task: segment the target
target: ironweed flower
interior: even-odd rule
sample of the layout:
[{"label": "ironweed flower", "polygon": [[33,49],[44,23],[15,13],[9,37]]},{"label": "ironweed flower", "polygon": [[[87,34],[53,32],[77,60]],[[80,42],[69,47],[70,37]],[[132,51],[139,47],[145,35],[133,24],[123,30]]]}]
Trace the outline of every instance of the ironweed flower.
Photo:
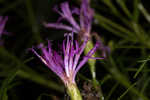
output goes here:
[{"label": "ironweed flower", "polygon": [[0,16],[0,39],[3,33],[4,34],[7,32],[4,32],[5,25],[8,19],[8,17],[6,17]]},{"label": "ironweed flower", "polygon": [[[85,39],[83,38],[89,37],[90,39],[91,35],[92,22],[94,14],[94,10],[90,7],[89,2],[89,0],[82,0],[82,2],[79,10],[79,8],[70,9],[69,4],[68,2],[61,3],[60,7],[61,9],[61,11],[59,11],[57,7],[55,7],[55,11],[60,14],[61,17],[60,17],[56,23],[48,23],[44,22],[44,26],[48,28],[64,29],[65,30],[72,32],[72,31],[76,33],[77,33],[80,38],[80,40]],[[103,45],[101,45],[99,49],[103,52],[103,54],[102,52],[103,57],[107,57],[106,56],[107,51],[109,53],[108,47],[104,46],[101,39],[97,39],[98,35],[96,37],[96,40],[100,42]],[[61,20],[65,20],[71,24],[70,26],[68,25],[64,25],[66,24],[61,23]],[[73,14],[77,14],[78,15],[79,23],[74,19]],[[93,36],[95,36],[95,34],[98,34],[96,33],[94,33]]]},{"label": "ironweed flower", "polygon": [[102,58],[93,58],[92,56],[95,52],[96,50],[99,46],[98,42],[87,54],[88,55],[84,56],[81,60],[81,55],[83,52],[88,41],[88,38],[86,38],[82,44],[83,45],[79,45],[77,41],[73,40],[73,35],[71,35],[67,34],[66,38],[63,42],[62,47],[62,54],[60,54],[54,50],[52,49],[52,45],[49,40],[48,42],[48,46],[44,46],[42,43],[39,47],[41,49],[42,53],[42,55],[38,54],[34,48],[32,48],[32,51],[40,58],[42,62],[56,74],[59,76],[66,86],[71,83],[75,84],[75,77],[80,68],[87,62],[89,58],[96,59],[104,59]]},{"label": "ironweed flower", "polygon": [[[80,33],[86,37],[88,36],[89,38],[90,34],[92,21],[94,13],[93,9],[91,8],[90,8],[89,4],[89,0],[82,0],[81,6],[79,10],[79,8],[75,8],[71,10],[69,6],[69,3],[67,2],[65,2],[60,5],[61,11],[58,10],[58,8],[54,8],[56,9],[54,10],[62,16],[58,19],[58,22],[54,23],[48,23],[44,22],[44,26],[49,28],[64,29],[68,31],[72,32],[72,31],[78,34]],[[77,23],[73,16],[73,14],[75,14],[79,15],[79,18],[80,26],[79,23]],[[71,25],[71,26],[63,24],[60,21],[63,19],[70,23]]]}]

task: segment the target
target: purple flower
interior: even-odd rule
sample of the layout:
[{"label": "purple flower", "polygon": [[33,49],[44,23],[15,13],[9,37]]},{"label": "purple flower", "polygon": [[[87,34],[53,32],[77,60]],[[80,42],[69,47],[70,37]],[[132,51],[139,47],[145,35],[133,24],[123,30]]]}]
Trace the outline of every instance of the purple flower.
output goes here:
[{"label": "purple flower", "polygon": [[0,16],[0,38],[1,38],[2,34],[6,33],[4,31],[5,25],[8,19],[8,17],[6,17]]},{"label": "purple flower", "polygon": [[44,46],[43,44],[40,44],[39,48],[41,49],[42,53],[41,55],[37,53],[35,49],[33,48],[32,47],[32,51],[40,58],[42,62],[56,74],[59,76],[64,83],[66,85],[71,82],[71,83],[75,83],[75,77],[80,68],[87,62],[89,58],[96,59],[104,59],[102,58],[93,58],[92,56],[95,52],[99,45],[98,43],[88,52],[86,56],[84,56],[81,60],[81,55],[83,52],[86,45],[88,41],[88,38],[86,38],[82,44],[83,45],[79,45],[77,41],[73,40],[73,35],[71,35],[67,34],[66,38],[63,42],[62,46],[62,50],[61,54],[52,49],[52,45],[49,40],[48,42],[48,46]]},{"label": "purple flower", "polygon": [[[66,30],[70,32],[74,32],[78,34],[80,36],[80,40],[85,39],[83,38],[91,37],[91,35],[92,21],[94,14],[94,10],[90,7],[89,2],[89,0],[82,0],[82,2],[79,10],[79,8],[70,9],[69,4],[68,2],[65,2],[60,5],[61,11],[59,11],[57,7],[55,7],[55,11],[60,14],[61,17],[60,17],[56,23],[48,23],[44,22],[44,26],[48,28],[62,29]],[[102,50],[103,54],[102,52],[103,57],[106,57],[106,53],[109,52],[108,47],[105,47],[102,43],[101,39],[98,39],[98,41],[102,44],[100,48],[98,49]],[[61,23],[61,19],[62,21],[63,19],[70,23],[72,25],[68,25]],[[73,14],[74,14],[78,15],[79,23],[74,19]]]},{"label": "purple flower", "polygon": [[7,34],[7,33],[4,29],[7,21],[8,19],[8,17],[6,17],[0,16],[0,45],[3,45],[3,41],[1,40],[2,34]]},{"label": "purple flower", "polygon": [[[79,34],[80,33],[81,33],[86,37],[88,36],[89,38],[90,34],[92,21],[94,13],[93,9],[90,8],[88,0],[82,0],[81,6],[79,10],[79,8],[75,8],[71,10],[68,3],[69,2],[65,2],[60,5],[61,11],[61,12],[57,9],[59,8],[55,8],[55,11],[59,13],[61,16],[58,20],[58,22],[56,23],[45,23],[44,21],[44,25],[47,27],[59,29],[64,29],[68,31],[72,32],[72,31]],[[75,14],[79,15],[79,19],[80,25],[77,23],[73,16],[73,14]],[[70,23],[71,25],[71,26],[63,24],[60,21],[63,19]]]}]

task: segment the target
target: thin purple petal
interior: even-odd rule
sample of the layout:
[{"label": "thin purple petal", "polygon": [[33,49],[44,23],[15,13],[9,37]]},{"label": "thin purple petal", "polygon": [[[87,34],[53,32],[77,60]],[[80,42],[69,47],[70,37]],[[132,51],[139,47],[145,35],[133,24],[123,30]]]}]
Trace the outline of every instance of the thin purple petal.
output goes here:
[{"label": "thin purple petal", "polygon": [[5,25],[8,19],[8,17],[6,17],[0,16],[0,38],[3,32],[4,35],[3,31],[4,32]]},{"label": "thin purple petal", "polygon": [[69,31],[71,31],[78,32],[75,30],[71,27],[63,24],[57,23],[43,23],[45,27],[49,28],[62,29]]},{"label": "thin purple petal", "polygon": [[85,48],[88,41],[88,39],[87,37],[81,46],[78,50],[78,52],[76,54],[74,59],[73,70],[75,70],[77,66],[80,56],[83,52]]},{"label": "thin purple petal", "polygon": [[93,9],[90,8],[89,4],[89,0],[82,0],[81,8],[80,15],[80,24],[81,28],[85,31],[86,35],[88,33],[89,34],[91,30],[91,26],[94,13]]},{"label": "thin purple petal", "polygon": [[76,30],[80,30],[80,28],[78,24],[76,22],[72,15],[72,13],[69,7],[69,6],[68,2],[65,2],[61,4],[61,9],[63,13],[63,16],[61,17],[63,17],[67,20],[69,21],[67,22],[71,22],[70,23]]},{"label": "thin purple petal", "polygon": [[[75,77],[77,73],[83,65],[87,62],[89,58],[88,57],[84,57],[83,60],[81,60],[79,64],[76,68],[75,70],[74,77]],[[99,44],[98,43],[94,46],[95,47],[91,49],[86,56],[87,56],[91,57],[96,51],[97,47],[98,49]]]}]

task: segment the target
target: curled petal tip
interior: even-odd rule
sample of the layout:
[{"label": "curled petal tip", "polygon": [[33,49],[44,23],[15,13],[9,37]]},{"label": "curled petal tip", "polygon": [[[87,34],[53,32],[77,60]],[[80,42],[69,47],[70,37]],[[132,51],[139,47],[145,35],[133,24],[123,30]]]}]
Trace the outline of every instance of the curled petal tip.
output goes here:
[{"label": "curled petal tip", "polygon": [[41,43],[36,47],[39,48],[43,48],[45,46],[43,45],[45,44]]}]

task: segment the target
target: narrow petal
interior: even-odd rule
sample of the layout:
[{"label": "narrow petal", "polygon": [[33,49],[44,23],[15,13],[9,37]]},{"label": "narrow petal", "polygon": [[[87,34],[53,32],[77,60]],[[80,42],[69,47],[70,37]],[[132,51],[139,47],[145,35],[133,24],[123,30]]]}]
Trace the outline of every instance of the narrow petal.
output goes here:
[{"label": "narrow petal", "polygon": [[85,48],[88,41],[88,37],[85,37],[84,41],[79,50],[80,50],[79,53],[80,54],[82,54]]},{"label": "narrow petal", "polygon": [[69,68],[70,72],[72,72],[73,66],[73,61],[75,53],[75,50],[72,43],[69,56]]},{"label": "narrow petal", "polygon": [[81,8],[80,15],[80,25],[82,29],[86,31],[86,33],[88,33],[89,34],[91,30],[91,26],[94,13],[93,9],[91,7],[90,9],[89,0],[82,0]]},{"label": "narrow petal", "polygon": [[82,59],[77,67],[76,66],[74,77],[74,79],[77,73],[83,65],[87,62],[89,58],[88,57],[91,57],[95,52],[99,45],[99,43],[95,43],[97,44],[94,46],[95,47],[91,49],[86,56],[88,56],[86,57],[84,57],[83,60]]},{"label": "narrow petal", "polygon": [[69,37],[71,36],[67,35],[67,41],[64,55],[64,61],[65,69],[67,76],[68,78],[69,76],[69,56],[70,46],[70,42]]},{"label": "narrow petal", "polygon": [[72,10],[72,14],[80,15],[80,9],[76,7],[75,6]]},{"label": "narrow petal", "polygon": [[4,17],[4,19],[1,15],[0,18],[0,38],[2,33],[3,33],[5,25],[8,19],[8,17]]},{"label": "narrow petal", "polygon": [[40,48],[42,49],[43,56],[40,56],[33,48],[31,49],[35,55],[39,57],[42,62],[56,74],[62,79],[65,77],[64,74],[63,68],[60,66],[59,65],[58,61],[60,61],[60,58],[57,62],[56,59],[53,58],[52,53],[50,56],[47,50],[46,52],[46,48],[42,47],[44,48]]},{"label": "narrow petal", "polygon": [[41,57],[33,48],[31,49],[34,54],[38,57],[39,57],[42,62],[46,65],[48,65],[48,63],[43,59],[45,58]]},{"label": "narrow petal", "polygon": [[64,64],[62,56],[60,56],[55,50],[54,52],[54,56],[57,62],[60,63],[60,64],[63,68]]},{"label": "narrow petal", "polygon": [[64,15],[61,17],[63,17],[77,30],[78,30],[79,33],[80,28],[78,24],[76,22],[72,15],[72,13],[69,7],[69,6],[68,2],[65,2],[61,4],[61,9]]},{"label": "narrow petal", "polygon": [[79,52],[79,45],[77,41],[75,39],[75,47],[76,47],[75,51],[76,53]]},{"label": "narrow petal", "polygon": [[78,50],[77,54],[75,56],[74,61],[73,70],[75,70],[79,60],[80,56],[83,52],[88,41],[88,38],[85,38],[85,40],[81,46]]},{"label": "narrow petal", "polygon": [[46,22],[43,23],[45,27],[49,28],[62,29],[69,31],[71,31],[78,32],[76,30],[69,26],[59,23],[44,23]]}]

